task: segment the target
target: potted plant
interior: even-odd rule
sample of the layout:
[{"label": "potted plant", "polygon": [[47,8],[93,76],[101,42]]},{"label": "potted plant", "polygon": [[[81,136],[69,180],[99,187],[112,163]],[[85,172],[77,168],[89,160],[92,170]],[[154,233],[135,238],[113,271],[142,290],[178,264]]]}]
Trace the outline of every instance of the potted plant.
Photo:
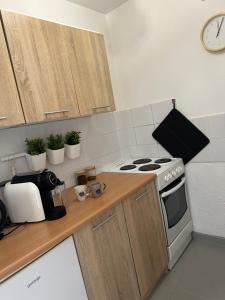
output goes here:
[{"label": "potted plant", "polygon": [[60,164],[64,162],[64,139],[62,135],[60,134],[55,135],[51,134],[47,139],[47,154],[49,162],[54,165]]},{"label": "potted plant", "polygon": [[26,150],[27,154],[26,156],[29,168],[33,171],[38,171],[46,168],[46,146],[42,138],[37,138],[35,139],[27,139],[25,140],[26,146]]},{"label": "potted plant", "polygon": [[71,132],[67,132],[65,136],[65,146],[66,156],[70,159],[74,159],[79,157],[80,155],[80,133],[82,132],[73,131],[69,131]]}]

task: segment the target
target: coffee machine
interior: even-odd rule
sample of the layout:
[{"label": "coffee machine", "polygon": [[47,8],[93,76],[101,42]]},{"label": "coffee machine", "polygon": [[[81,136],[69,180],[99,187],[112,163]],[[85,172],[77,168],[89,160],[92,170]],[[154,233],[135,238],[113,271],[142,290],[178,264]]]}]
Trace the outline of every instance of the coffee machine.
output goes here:
[{"label": "coffee machine", "polygon": [[45,219],[50,220],[55,220],[60,218],[66,215],[66,210],[64,205],[56,206],[54,204],[52,193],[53,190],[57,187],[64,184],[64,182],[60,181],[53,172],[47,170],[38,172],[26,173],[15,175],[12,179],[10,183],[6,184],[4,191],[5,198],[7,207],[11,221],[15,223],[28,222],[37,222],[41,221]]}]

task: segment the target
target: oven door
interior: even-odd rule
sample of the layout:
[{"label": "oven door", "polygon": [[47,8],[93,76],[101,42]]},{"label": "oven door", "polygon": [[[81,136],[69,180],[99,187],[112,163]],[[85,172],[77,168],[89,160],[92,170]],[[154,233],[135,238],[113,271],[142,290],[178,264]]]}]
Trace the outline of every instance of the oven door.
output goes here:
[{"label": "oven door", "polygon": [[170,189],[165,189],[161,194],[161,198],[162,208],[167,237],[169,246],[179,234],[188,222],[191,220],[190,209],[186,191],[185,184],[186,179],[184,177],[177,181],[176,181],[168,187]]}]

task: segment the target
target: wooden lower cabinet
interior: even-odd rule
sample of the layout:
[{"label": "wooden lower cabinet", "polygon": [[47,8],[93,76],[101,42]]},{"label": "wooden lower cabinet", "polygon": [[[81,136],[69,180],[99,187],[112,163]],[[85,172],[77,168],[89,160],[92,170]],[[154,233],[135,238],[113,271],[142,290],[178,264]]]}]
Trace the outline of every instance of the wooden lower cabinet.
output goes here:
[{"label": "wooden lower cabinet", "polygon": [[168,260],[166,248],[166,242],[155,184],[151,183],[140,189],[117,206],[87,225],[79,231],[74,234],[75,242],[87,291],[89,300],[133,300],[146,299],[166,271],[168,264]]},{"label": "wooden lower cabinet", "polygon": [[88,295],[89,300],[139,300],[140,298],[139,289],[136,276],[125,220],[122,205],[120,204],[74,234],[75,242]]},{"label": "wooden lower cabinet", "polygon": [[162,220],[158,200],[154,183],[152,183],[140,189],[133,195],[124,201],[123,202],[125,217],[129,234],[131,247],[140,290],[141,298],[144,299],[149,295],[167,269],[168,263],[168,259],[166,249],[166,242]]}]

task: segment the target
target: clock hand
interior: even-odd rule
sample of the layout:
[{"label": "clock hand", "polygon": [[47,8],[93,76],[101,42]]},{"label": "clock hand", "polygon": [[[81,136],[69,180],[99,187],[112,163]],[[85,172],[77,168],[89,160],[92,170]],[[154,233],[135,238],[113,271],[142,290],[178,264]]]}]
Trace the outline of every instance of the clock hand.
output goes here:
[{"label": "clock hand", "polygon": [[219,35],[224,21],[224,17],[223,17],[220,25],[217,33],[216,37],[217,39]]},{"label": "clock hand", "polygon": [[217,19],[217,29],[218,31],[220,26],[218,18]]}]

